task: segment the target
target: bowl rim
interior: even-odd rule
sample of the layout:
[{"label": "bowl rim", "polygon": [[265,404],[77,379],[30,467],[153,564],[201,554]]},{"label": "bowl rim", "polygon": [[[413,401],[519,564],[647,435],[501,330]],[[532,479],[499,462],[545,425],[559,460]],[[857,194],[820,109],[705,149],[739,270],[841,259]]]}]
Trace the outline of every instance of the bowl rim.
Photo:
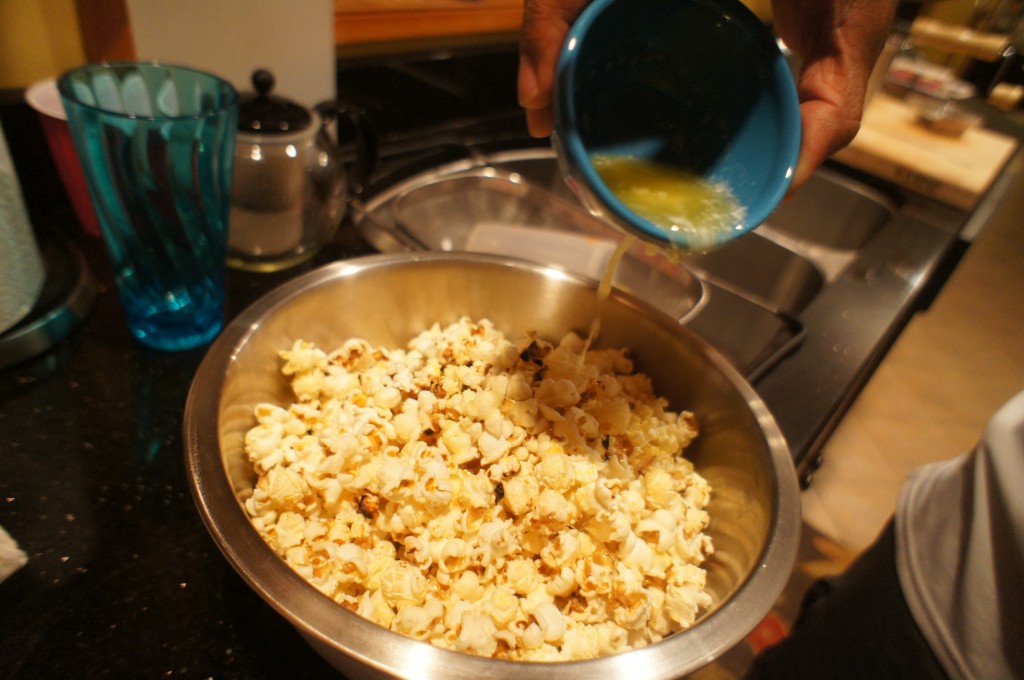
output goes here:
[{"label": "bowl rim", "polygon": [[[492,659],[444,649],[389,630],[339,606],[315,588],[277,556],[251,524],[228,479],[220,446],[221,393],[219,387],[248,339],[258,331],[261,318],[284,306],[306,289],[382,267],[430,265],[435,262],[469,262],[528,270],[597,289],[598,282],[548,266],[501,256],[461,252],[420,252],[370,255],[325,265],[279,286],[249,306],[228,325],[204,356],[190,387],[183,418],[184,453],[190,488],[201,518],[224,557],[257,594],[298,630],[323,655],[324,650],[393,677],[429,677],[476,678],[484,676],[549,680],[552,671],[568,678],[591,679],[598,673],[621,677],[674,678],[700,668],[739,642],[769,612],[789,578],[799,544],[801,516],[799,490],[792,458],[785,440],[765,404],[737,370],[703,340],[640,300],[614,289],[610,297],[646,313],[656,312],[655,322],[686,334],[708,354],[710,361],[740,393],[761,427],[780,489],[771,506],[773,520],[756,566],[725,602],[692,627],[649,646],[609,656],[579,661],[531,662]],[[374,658],[387,647],[390,661]],[[736,627],[734,616],[750,625]]]},{"label": "bowl rim", "polygon": [[[66,113],[69,107],[90,111],[106,118],[135,121],[146,124],[163,123],[170,121],[199,121],[214,118],[237,110],[240,98],[239,93],[232,83],[216,73],[179,63],[143,59],[139,60],[121,60],[86,63],[67,70],[56,77],[55,82]],[[194,111],[171,113],[156,111],[147,114],[133,111],[119,110],[96,100],[90,89],[80,90],[76,85],[93,79],[97,74],[109,74],[116,77],[118,89],[122,86],[125,78],[134,75],[141,77],[145,75],[152,79],[161,78],[167,83],[186,77],[192,78],[194,84],[201,83],[217,96],[199,100],[203,103]]]},{"label": "bowl rim", "polygon": [[798,95],[791,71],[779,46],[767,28],[751,9],[738,0],[675,0],[696,6],[715,7],[768,49],[774,91],[779,95],[782,131],[780,148],[784,149],[784,167],[769,195],[754,205],[744,204],[745,215],[734,228],[716,233],[713,242],[691,239],[685,231],[671,232],[636,214],[608,189],[591,161],[577,124],[579,118],[574,95],[578,68],[579,50],[588,32],[607,8],[620,0],[594,0],[581,13],[570,29],[561,49],[557,64],[553,102],[554,130],[552,142],[570,184],[591,211],[614,222],[619,228],[648,241],[667,244],[686,250],[704,250],[722,245],[751,231],[764,222],[786,195],[794,177],[801,141],[801,121]]}]

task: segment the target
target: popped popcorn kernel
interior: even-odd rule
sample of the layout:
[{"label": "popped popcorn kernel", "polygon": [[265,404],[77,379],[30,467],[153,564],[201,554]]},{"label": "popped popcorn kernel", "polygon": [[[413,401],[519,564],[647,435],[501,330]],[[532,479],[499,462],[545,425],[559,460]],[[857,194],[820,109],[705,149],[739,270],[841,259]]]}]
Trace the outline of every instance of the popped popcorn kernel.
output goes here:
[{"label": "popped popcorn kernel", "polygon": [[531,333],[511,342],[488,321],[462,319],[446,328],[436,324],[401,348],[380,348],[355,337],[329,353],[301,339],[280,353],[282,374],[289,379],[296,402],[290,405],[259,404],[243,445],[258,480],[244,506],[258,532],[293,569],[329,598],[379,625],[439,647],[510,660],[549,661],[592,658],[650,644],[691,625],[711,604],[702,563],[714,550],[706,531],[711,488],[682,453],[699,432],[693,413],[670,411],[624,349],[596,349],[573,332],[552,344]]}]

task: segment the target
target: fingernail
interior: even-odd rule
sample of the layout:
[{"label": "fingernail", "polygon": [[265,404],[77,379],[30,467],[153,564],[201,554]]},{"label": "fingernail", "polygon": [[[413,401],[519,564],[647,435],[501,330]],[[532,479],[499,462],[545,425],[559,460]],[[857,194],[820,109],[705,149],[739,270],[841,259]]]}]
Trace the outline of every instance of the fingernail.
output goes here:
[{"label": "fingernail", "polygon": [[527,110],[527,124],[530,135],[535,138],[542,138],[550,136],[553,130],[553,119],[550,109],[537,109]]}]

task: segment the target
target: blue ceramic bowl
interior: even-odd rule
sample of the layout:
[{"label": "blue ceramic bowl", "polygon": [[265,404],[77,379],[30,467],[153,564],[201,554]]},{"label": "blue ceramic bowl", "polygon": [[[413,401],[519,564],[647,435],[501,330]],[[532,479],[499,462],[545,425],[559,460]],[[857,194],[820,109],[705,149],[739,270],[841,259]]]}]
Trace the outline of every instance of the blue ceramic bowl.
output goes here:
[{"label": "blue ceramic bowl", "polygon": [[[704,250],[740,236],[760,224],[782,200],[792,179],[800,144],[800,113],[792,74],[771,33],[752,12],[737,0],[594,0],[578,18],[567,37],[558,64],[554,106],[555,132],[552,138],[568,180],[595,213],[643,239],[689,250]],[[670,232],[633,213],[604,184],[591,161],[593,154],[629,155],[688,170],[710,181],[725,183],[744,210],[732,228],[715,233],[711,243],[684,231]]]}]

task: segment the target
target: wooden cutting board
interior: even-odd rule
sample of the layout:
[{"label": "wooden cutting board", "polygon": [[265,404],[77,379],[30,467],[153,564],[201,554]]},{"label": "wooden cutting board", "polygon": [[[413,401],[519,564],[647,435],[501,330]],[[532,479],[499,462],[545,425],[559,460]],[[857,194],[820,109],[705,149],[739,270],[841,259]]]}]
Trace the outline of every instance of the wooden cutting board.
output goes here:
[{"label": "wooden cutting board", "polygon": [[1018,146],[1019,140],[977,126],[967,129],[960,138],[954,138],[933,132],[916,123],[914,110],[909,104],[883,93],[877,93],[866,110],[859,133],[850,145],[835,155],[836,160],[958,208],[971,210],[990,186]]}]

